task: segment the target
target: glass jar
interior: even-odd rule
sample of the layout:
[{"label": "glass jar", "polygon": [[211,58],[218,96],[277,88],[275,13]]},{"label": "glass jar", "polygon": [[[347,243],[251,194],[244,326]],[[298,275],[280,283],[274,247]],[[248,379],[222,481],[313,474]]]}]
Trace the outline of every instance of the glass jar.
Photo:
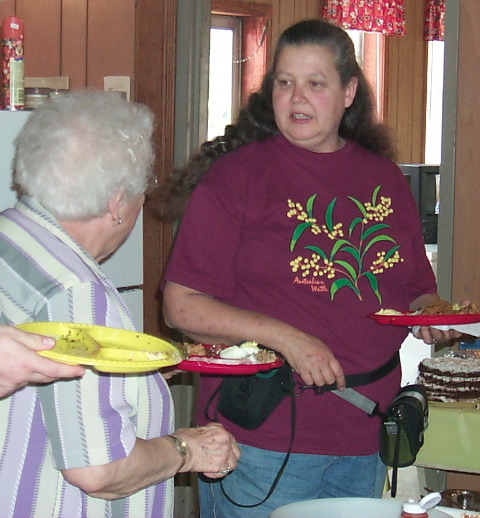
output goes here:
[{"label": "glass jar", "polygon": [[25,109],[32,110],[37,108],[49,100],[50,94],[50,88],[29,87],[25,89]]},{"label": "glass jar", "polygon": [[70,91],[67,89],[51,89],[50,88],[49,93],[50,98],[57,98],[61,96],[65,95]]}]

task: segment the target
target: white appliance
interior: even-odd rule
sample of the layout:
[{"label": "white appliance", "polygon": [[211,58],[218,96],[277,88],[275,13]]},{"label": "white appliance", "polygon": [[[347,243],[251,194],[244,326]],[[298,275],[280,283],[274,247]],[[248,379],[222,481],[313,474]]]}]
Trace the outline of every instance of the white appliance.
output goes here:
[{"label": "white appliance", "polygon": [[[138,330],[143,331],[143,291],[141,287],[143,283],[143,221],[141,213],[135,226],[129,237],[122,245],[102,266],[117,287],[130,310],[137,325]],[[16,192],[11,189],[12,177],[12,163],[14,152],[13,142],[17,134],[27,119],[31,112],[27,111],[8,111],[0,110],[0,211],[13,206],[16,201]]]}]

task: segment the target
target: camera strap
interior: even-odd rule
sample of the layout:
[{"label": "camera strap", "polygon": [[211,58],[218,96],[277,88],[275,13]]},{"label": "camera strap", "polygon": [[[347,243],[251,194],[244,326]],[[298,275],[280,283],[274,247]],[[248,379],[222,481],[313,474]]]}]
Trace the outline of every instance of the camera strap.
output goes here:
[{"label": "camera strap", "polygon": [[296,398],[294,392],[294,386],[292,374],[292,370],[289,368],[289,379],[287,388],[290,401],[291,418],[290,440],[288,449],[284,457],[281,465],[265,497],[256,503],[250,504],[243,504],[236,501],[228,495],[223,485],[223,481],[220,479],[220,487],[226,499],[235,506],[243,508],[252,508],[260,506],[268,500],[273,493],[287,465],[292,449],[295,436],[296,422]]}]

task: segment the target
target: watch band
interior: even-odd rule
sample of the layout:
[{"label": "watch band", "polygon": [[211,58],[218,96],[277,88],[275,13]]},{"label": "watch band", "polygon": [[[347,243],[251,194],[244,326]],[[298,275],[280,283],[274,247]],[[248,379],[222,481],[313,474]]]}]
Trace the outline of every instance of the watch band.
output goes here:
[{"label": "watch band", "polygon": [[186,442],[182,439],[174,434],[170,434],[165,437],[169,438],[174,445],[182,460],[182,462],[178,470],[182,469],[186,461],[188,449]]}]

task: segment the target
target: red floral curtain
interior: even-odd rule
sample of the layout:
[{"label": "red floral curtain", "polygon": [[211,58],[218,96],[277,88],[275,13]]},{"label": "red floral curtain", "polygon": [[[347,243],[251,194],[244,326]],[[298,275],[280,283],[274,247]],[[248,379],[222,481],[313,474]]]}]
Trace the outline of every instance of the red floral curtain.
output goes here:
[{"label": "red floral curtain", "polygon": [[426,41],[439,40],[444,41],[444,20],[445,0],[426,0],[425,23],[424,33]]},{"label": "red floral curtain", "polygon": [[405,13],[404,0],[325,0],[323,11],[323,18],[331,21],[345,29],[356,29],[371,32],[380,32],[387,35],[395,35],[399,36],[405,34]]}]

